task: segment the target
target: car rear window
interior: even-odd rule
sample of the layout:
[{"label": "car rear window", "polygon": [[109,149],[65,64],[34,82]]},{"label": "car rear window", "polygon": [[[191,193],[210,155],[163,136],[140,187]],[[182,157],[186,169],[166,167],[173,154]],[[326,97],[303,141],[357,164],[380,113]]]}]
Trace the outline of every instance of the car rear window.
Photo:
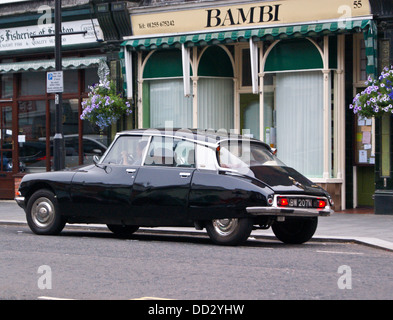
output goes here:
[{"label": "car rear window", "polygon": [[241,168],[246,168],[254,166],[286,166],[264,145],[259,143],[251,142],[248,140],[230,140],[221,142],[217,151],[217,156],[219,165],[224,168],[236,169]]}]

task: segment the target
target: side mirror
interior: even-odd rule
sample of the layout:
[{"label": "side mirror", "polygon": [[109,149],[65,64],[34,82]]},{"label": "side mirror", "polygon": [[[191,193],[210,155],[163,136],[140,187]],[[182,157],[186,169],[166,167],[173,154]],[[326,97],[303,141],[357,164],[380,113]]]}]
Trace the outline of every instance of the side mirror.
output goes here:
[{"label": "side mirror", "polygon": [[277,148],[271,148],[271,151],[273,155],[276,155],[277,151]]},{"label": "side mirror", "polygon": [[93,153],[97,155],[102,155],[102,151],[99,149],[93,149],[92,152]]},{"label": "side mirror", "polygon": [[96,165],[99,163],[100,159],[98,156],[99,155],[94,155],[93,158],[93,163]]}]

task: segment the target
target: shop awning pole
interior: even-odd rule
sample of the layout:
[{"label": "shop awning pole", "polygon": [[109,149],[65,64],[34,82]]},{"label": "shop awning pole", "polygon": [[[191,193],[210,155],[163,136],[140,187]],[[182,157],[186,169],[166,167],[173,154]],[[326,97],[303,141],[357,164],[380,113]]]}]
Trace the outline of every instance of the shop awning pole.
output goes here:
[{"label": "shop awning pole", "polygon": [[184,44],[182,44],[182,62],[183,76],[184,92],[184,96],[186,97],[190,96],[191,93],[190,88],[190,49],[186,48]]},{"label": "shop awning pole", "polygon": [[258,56],[258,47],[256,43],[254,42],[252,38],[251,37],[249,41],[250,47],[250,52],[251,70],[252,90],[253,94],[257,94],[258,92]]}]

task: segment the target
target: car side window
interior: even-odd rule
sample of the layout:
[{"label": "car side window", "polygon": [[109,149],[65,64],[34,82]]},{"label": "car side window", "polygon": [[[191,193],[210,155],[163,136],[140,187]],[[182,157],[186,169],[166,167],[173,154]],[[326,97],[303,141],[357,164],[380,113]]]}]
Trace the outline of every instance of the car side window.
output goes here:
[{"label": "car side window", "polygon": [[188,167],[192,168],[195,167],[195,148],[194,143],[185,140],[169,137],[162,137],[154,136],[147,152],[146,159],[144,165],[149,166],[157,166],[180,167]]},{"label": "car side window", "polygon": [[124,165],[130,165],[134,166],[141,165],[143,157],[147,144],[148,140],[140,136],[120,136],[116,141],[116,142],[109,151],[102,163]]},{"label": "car side window", "polygon": [[182,140],[177,140],[177,142],[175,138],[174,143],[175,141],[174,157],[174,161],[177,167],[189,167],[194,168],[195,166],[195,144],[191,142]]}]

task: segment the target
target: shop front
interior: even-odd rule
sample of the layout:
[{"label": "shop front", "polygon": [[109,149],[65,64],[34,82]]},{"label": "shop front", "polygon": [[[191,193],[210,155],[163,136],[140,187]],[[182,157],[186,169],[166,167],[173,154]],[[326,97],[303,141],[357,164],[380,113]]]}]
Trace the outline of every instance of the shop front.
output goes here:
[{"label": "shop front", "polygon": [[[0,199],[13,199],[18,182],[23,174],[40,171],[53,171],[53,140],[55,125],[55,94],[47,92],[47,72],[55,70],[54,37],[34,38],[34,35],[53,33],[53,26],[50,22],[52,15],[51,8],[47,6],[41,7],[37,4],[33,11],[25,10],[23,15],[15,15],[11,12],[17,8],[10,5],[3,10],[10,10],[9,15],[0,17],[0,178]],[[85,31],[87,33],[63,37],[63,76],[64,80],[63,97],[63,125],[66,154],[66,168],[90,161],[93,154],[103,153],[107,145],[107,134],[80,119],[81,103],[87,96],[88,86],[98,82],[98,71],[100,67],[105,67],[107,58],[99,49],[100,45],[97,41],[97,36],[100,36],[101,30],[96,19],[91,19],[85,7],[75,7],[65,11],[62,27],[63,32],[74,32]]]},{"label": "shop front", "polygon": [[[375,28],[368,2],[338,1],[331,1],[323,7],[311,0],[292,0],[294,1],[244,2],[229,6],[227,2],[205,2],[189,4],[134,8],[130,9],[133,36],[125,38],[122,53],[127,93],[135,92],[137,107],[137,126],[141,128],[153,127],[163,127],[169,122],[174,127],[222,130],[250,135],[266,142],[277,149],[279,158],[330,192],[338,210],[346,208],[346,168],[345,79],[346,43],[360,36],[364,42],[367,73],[374,73],[375,63]],[[131,61],[135,61],[136,70],[132,69]]]}]

